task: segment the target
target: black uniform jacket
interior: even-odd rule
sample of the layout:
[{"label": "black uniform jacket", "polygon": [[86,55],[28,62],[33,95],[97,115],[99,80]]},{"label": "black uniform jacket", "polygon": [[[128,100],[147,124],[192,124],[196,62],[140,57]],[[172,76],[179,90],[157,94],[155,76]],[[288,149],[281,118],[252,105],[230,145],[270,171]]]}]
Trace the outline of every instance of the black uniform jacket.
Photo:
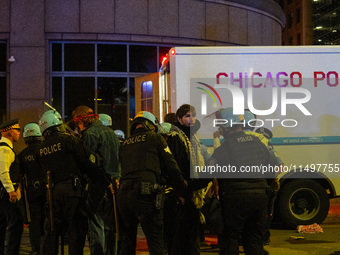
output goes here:
[{"label": "black uniform jacket", "polygon": [[120,156],[122,173],[121,182],[130,181],[141,182],[145,181],[153,183],[161,183],[163,178],[168,183],[175,188],[182,190],[186,188],[185,182],[178,166],[164,138],[160,135],[152,131],[149,131],[143,128],[137,128],[128,139],[126,139],[120,149]]}]

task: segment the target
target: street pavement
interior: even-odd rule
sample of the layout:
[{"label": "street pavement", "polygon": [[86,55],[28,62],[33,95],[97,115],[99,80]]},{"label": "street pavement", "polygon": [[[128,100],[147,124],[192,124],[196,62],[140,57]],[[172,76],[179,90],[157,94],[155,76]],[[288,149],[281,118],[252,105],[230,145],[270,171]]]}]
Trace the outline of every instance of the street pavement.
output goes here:
[{"label": "street pavement", "polygon": [[[265,246],[265,249],[272,255],[340,255],[340,203],[332,203],[330,209],[329,214],[327,218],[321,226],[323,229],[323,233],[313,234],[303,234],[299,233],[294,229],[284,229],[279,226],[274,226],[271,230],[271,241],[269,245]],[[213,235],[206,235],[205,240],[205,244],[201,244],[201,255],[214,255],[218,254],[218,248],[216,247],[217,241],[217,237]],[[137,239],[137,255],[148,255],[149,253],[147,249],[146,239],[141,229],[139,228]],[[31,249],[28,234],[28,228],[25,228],[21,244],[20,255],[28,255]],[[88,243],[87,241],[84,250],[84,255],[90,255]],[[304,239],[295,240],[290,237],[303,237]],[[240,248],[240,254],[244,254],[241,246]],[[64,255],[68,254],[66,246]]]},{"label": "street pavement", "polygon": [[[324,231],[323,233],[315,234],[300,234],[295,230],[275,229],[271,229],[271,241],[269,245],[264,248],[270,253],[268,254],[279,255],[340,255],[340,222],[335,223],[329,222],[321,225]],[[206,235],[206,245],[201,245],[201,255],[214,255],[218,254],[218,248],[216,248],[217,239],[216,236]],[[148,255],[147,247],[145,238],[140,229],[138,237],[137,255]],[[25,228],[20,251],[20,255],[28,255],[31,249],[28,236],[28,229]],[[90,255],[88,244],[86,243],[86,247],[84,249],[84,255]],[[293,240],[289,238],[292,236],[304,237],[304,240]],[[65,249],[65,255],[69,254],[66,247]],[[243,250],[240,246],[240,254],[243,254]]]}]

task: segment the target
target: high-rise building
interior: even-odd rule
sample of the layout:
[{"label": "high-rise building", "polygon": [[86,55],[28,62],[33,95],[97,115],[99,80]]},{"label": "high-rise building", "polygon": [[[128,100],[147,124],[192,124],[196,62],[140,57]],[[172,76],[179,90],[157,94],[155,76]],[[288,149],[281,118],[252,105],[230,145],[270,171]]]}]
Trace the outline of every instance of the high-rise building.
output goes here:
[{"label": "high-rise building", "polygon": [[286,24],[283,30],[282,37],[282,45],[340,45],[340,1],[336,0],[276,0],[283,10],[286,16]]},{"label": "high-rise building", "polygon": [[283,10],[286,16],[286,24],[283,30],[282,35],[282,45],[311,45],[313,41],[313,37],[312,16],[312,4],[311,0],[275,0],[279,4]]},{"label": "high-rise building", "polygon": [[313,11],[312,15],[313,23],[313,45],[340,45],[340,1],[336,0],[313,0]]}]

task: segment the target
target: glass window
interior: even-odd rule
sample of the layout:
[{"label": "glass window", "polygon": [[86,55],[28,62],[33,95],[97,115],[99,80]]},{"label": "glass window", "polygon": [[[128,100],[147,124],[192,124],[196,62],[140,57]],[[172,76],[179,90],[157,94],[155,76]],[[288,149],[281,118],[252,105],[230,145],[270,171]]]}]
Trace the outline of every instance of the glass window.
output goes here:
[{"label": "glass window", "polygon": [[141,84],[141,110],[144,111],[148,111],[153,112],[153,108],[152,103],[153,105],[153,98],[152,100],[153,94],[153,85],[151,81],[146,81]]},{"label": "glass window", "polygon": [[288,28],[292,28],[293,24],[293,15],[294,14],[290,13],[288,15],[288,25],[287,23],[288,27]]},{"label": "glass window", "polygon": [[65,103],[64,112],[65,116],[64,117],[67,122],[72,116],[72,112],[77,106],[81,105],[85,105],[95,110],[95,96],[94,98],[95,90],[95,77],[65,77],[65,84],[64,88],[65,92],[64,99]]},{"label": "glass window", "polygon": [[2,123],[6,120],[7,110],[7,85],[6,80],[7,60],[7,44],[5,43],[0,43],[0,123]]},{"label": "glass window", "polygon": [[7,56],[7,50],[6,52],[7,47],[5,43],[0,43],[0,72],[6,72]]},{"label": "glass window", "polygon": [[158,47],[154,46],[130,45],[132,46],[128,47],[130,48],[129,53],[130,72],[135,72],[150,73],[157,72],[157,48]]},{"label": "glass window", "polygon": [[[51,64],[52,71],[51,78],[51,86],[53,106],[60,112],[66,121],[70,120],[73,110],[80,105],[85,105],[90,107],[97,113],[105,113],[110,115],[113,121],[113,128],[123,130],[128,136],[128,122],[135,117],[135,87],[134,78],[144,74],[157,72],[161,64],[162,57],[166,55],[171,47],[163,46],[100,42],[62,42],[56,41],[51,43],[50,52],[52,57]],[[144,109],[153,112],[152,83],[145,83],[145,88],[142,88],[145,93],[143,104]]]},{"label": "glass window", "polygon": [[129,113],[129,117],[131,121],[134,117],[135,115],[135,84],[135,80],[134,78],[130,78],[129,81]]},{"label": "glass window", "polygon": [[301,10],[299,7],[296,12],[296,21],[298,25],[301,21]]},{"label": "glass window", "polygon": [[95,45],[93,44],[76,44],[70,43],[64,45],[64,51],[65,71],[95,71],[95,49],[94,51]]},{"label": "glass window", "polygon": [[145,99],[153,97],[152,96],[152,82],[150,81],[146,81],[148,82],[143,82],[141,85],[141,99]]},{"label": "glass window", "polygon": [[127,127],[127,84],[127,80],[128,79],[124,78],[98,77],[97,101],[98,109],[98,113],[105,113],[111,116],[112,120],[112,129],[119,129],[126,133]]},{"label": "glass window", "polygon": [[62,77],[53,77],[52,80],[52,96],[53,94],[52,101],[53,107],[60,113],[62,114]]},{"label": "glass window", "polygon": [[62,71],[62,44],[60,43],[53,43],[52,46],[52,71]]},{"label": "glass window", "polygon": [[127,46],[125,45],[107,44],[99,44],[97,47],[98,54],[97,52],[98,60],[97,59],[98,64],[98,71],[103,71],[122,72],[126,72],[127,70]]},{"label": "glass window", "polygon": [[289,37],[289,42],[288,43],[289,45],[293,45],[293,37]]},{"label": "glass window", "polygon": [[6,95],[7,95],[6,90],[6,77],[0,77],[0,123],[3,123],[6,119],[6,102],[7,104]]}]

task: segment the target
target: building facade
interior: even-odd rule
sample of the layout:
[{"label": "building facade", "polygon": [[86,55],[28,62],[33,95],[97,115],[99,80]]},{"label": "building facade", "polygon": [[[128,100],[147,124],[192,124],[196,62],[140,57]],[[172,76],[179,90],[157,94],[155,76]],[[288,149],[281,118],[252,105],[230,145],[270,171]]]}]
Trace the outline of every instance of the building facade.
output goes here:
[{"label": "building facade", "polygon": [[340,45],[340,1],[336,0],[276,0],[283,10],[286,16],[286,25],[283,31],[282,38],[282,45]]},{"label": "building facade", "polygon": [[340,1],[332,0],[313,0],[312,18],[313,22],[313,45],[340,45]]},{"label": "building facade", "polygon": [[112,116],[114,127],[126,131],[128,119],[134,117],[134,87],[141,85],[134,82],[134,78],[156,72],[161,64],[161,59],[171,47],[185,45],[215,46],[228,45],[232,46],[247,45],[280,45],[282,28],[285,24],[285,16],[279,5],[273,0],[171,0],[47,0],[26,1],[16,0],[1,0],[0,10],[0,123],[11,118],[20,117],[22,126],[30,122],[37,122],[45,110],[43,102],[48,102],[60,112],[66,121],[70,119],[72,111],[76,106],[83,104],[95,109],[96,113],[106,113]]},{"label": "building facade", "polygon": [[276,0],[284,11],[286,18],[286,25],[283,30],[282,37],[282,45],[311,45],[313,42],[313,37],[312,14],[312,0]]}]

